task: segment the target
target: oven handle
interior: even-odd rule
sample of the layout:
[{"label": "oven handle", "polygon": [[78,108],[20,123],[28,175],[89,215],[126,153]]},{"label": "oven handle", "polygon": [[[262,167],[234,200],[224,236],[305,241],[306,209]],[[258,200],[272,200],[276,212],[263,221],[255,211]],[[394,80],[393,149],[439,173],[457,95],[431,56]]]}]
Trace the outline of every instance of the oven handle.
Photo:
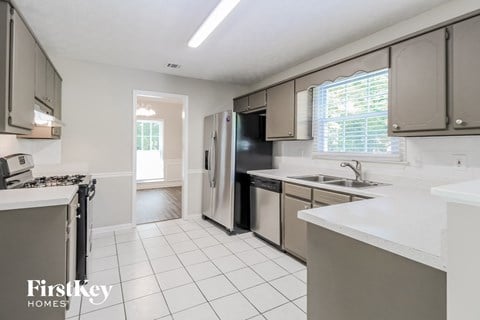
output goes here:
[{"label": "oven handle", "polygon": [[94,197],[96,192],[96,188],[95,186],[97,182],[96,178],[95,180],[94,178],[92,181],[91,188],[90,186],[88,194],[87,196],[89,201],[91,201]]},{"label": "oven handle", "polygon": [[96,191],[97,190],[93,189],[89,192],[88,197],[89,201],[90,201],[94,198]]}]

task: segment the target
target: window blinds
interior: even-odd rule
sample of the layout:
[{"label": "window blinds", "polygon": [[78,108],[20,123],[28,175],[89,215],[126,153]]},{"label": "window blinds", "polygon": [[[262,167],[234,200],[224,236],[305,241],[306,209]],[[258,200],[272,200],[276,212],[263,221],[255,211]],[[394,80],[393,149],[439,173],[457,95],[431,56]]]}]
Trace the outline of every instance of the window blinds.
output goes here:
[{"label": "window blinds", "polygon": [[404,139],[388,137],[388,68],[367,73],[360,72],[352,76],[323,84],[313,88],[313,107],[314,119],[313,123],[314,145],[314,153],[318,156],[344,156],[348,154],[354,156],[373,157],[377,159],[403,161]]}]

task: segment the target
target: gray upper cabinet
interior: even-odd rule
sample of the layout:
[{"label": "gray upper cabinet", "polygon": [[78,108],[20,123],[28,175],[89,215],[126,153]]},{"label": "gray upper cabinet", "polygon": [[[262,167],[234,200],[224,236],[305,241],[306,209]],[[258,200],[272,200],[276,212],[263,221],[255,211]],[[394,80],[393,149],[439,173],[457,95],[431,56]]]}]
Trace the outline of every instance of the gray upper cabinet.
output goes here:
[{"label": "gray upper cabinet", "polygon": [[391,62],[389,100],[389,132],[392,136],[398,133],[412,131],[441,130],[447,128],[447,84],[446,75],[447,65],[446,54],[447,50],[446,39],[446,29],[442,29],[402,42],[391,47]]},{"label": "gray upper cabinet", "polygon": [[250,94],[250,95],[239,98],[234,99],[234,112],[252,112],[266,107],[266,89],[258,92]]},{"label": "gray upper cabinet", "polygon": [[10,88],[9,111],[9,125],[15,127],[28,130],[33,128],[33,119],[34,115],[33,110],[34,101],[33,99],[35,82],[35,40],[29,31],[27,27],[19,15],[14,12],[11,18],[10,25],[10,32],[11,36],[10,43],[11,47],[10,72],[9,78]]},{"label": "gray upper cabinet", "polygon": [[47,95],[46,90],[46,71],[47,59],[44,53],[37,43],[35,50],[35,97],[40,101],[44,102]]},{"label": "gray upper cabinet", "polygon": [[265,108],[267,104],[266,95],[266,90],[263,90],[252,94],[248,96],[249,103],[248,101],[249,106],[248,110],[255,110],[263,108]]},{"label": "gray upper cabinet", "polygon": [[35,52],[35,95],[36,99],[49,107],[53,109],[55,108],[55,80],[56,72],[53,66],[46,56],[42,49],[37,45]]},{"label": "gray upper cabinet", "polygon": [[1,26],[0,31],[0,64],[0,99],[1,103],[0,114],[0,133],[24,134],[29,133],[33,126],[34,114],[33,110],[34,102],[33,96],[34,92],[35,58],[35,41],[29,30],[24,22],[17,12],[11,8],[10,4],[6,2],[0,2],[0,22]]},{"label": "gray upper cabinet", "polygon": [[455,129],[461,129],[480,128],[480,109],[479,105],[480,99],[480,34],[480,17],[476,17],[457,24],[453,25],[453,79],[452,83],[453,89],[453,125]]},{"label": "gray upper cabinet", "polygon": [[295,132],[295,101],[294,80],[272,87],[267,89],[267,97],[266,128],[266,134],[267,140],[281,140],[283,139],[294,138]]},{"label": "gray upper cabinet", "polygon": [[244,96],[246,97],[238,98],[234,99],[234,103],[233,110],[235,112],[242,112],[247,111],[248,107],[248,96]]},{"label": "gray upper cabinet", "polygon": [[55,71],[54,78],[54,101],[53,103],[54,115],[57,119],[61,119],[61,112],[62,92],[62,80],[58,73],[56,72]]}]

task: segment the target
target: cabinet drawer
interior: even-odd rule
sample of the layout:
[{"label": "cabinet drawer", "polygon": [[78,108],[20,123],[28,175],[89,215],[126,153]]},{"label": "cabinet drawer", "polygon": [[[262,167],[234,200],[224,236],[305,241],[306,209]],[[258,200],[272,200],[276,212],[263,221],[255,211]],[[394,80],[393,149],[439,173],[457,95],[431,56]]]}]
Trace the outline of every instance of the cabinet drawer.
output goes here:
[{"label": "cabinet drawer", "polygon": [[313,189],[313,198],[314,202],[317,202],[331,205],[336,204],[348,202],[350,202],[350,197],[351,196],[323,190],[319,190],[315,189],[314,191]]},{"label": "cabinet drawer", "polygon": [[287,194],[292,196],[310,201],[311,201],[312,198],[311,193],[311,188],[297,185],[291,184],[286,183],[284,187],[285,194]]}]

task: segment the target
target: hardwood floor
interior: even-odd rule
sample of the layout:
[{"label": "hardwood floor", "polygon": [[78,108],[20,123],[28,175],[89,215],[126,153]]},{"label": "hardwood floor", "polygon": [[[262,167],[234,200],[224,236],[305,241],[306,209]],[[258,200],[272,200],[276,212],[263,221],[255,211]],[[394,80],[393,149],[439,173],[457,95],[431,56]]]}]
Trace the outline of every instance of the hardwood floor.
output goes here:
[{"label": "hardwood floor", "polygon": [[181,217],[181,209],[182,187],[168,187],[170,188],[165,188],[146,190],[138,190],[136,200],[136,223],[139,224],[161,221],[179,218]]}]

